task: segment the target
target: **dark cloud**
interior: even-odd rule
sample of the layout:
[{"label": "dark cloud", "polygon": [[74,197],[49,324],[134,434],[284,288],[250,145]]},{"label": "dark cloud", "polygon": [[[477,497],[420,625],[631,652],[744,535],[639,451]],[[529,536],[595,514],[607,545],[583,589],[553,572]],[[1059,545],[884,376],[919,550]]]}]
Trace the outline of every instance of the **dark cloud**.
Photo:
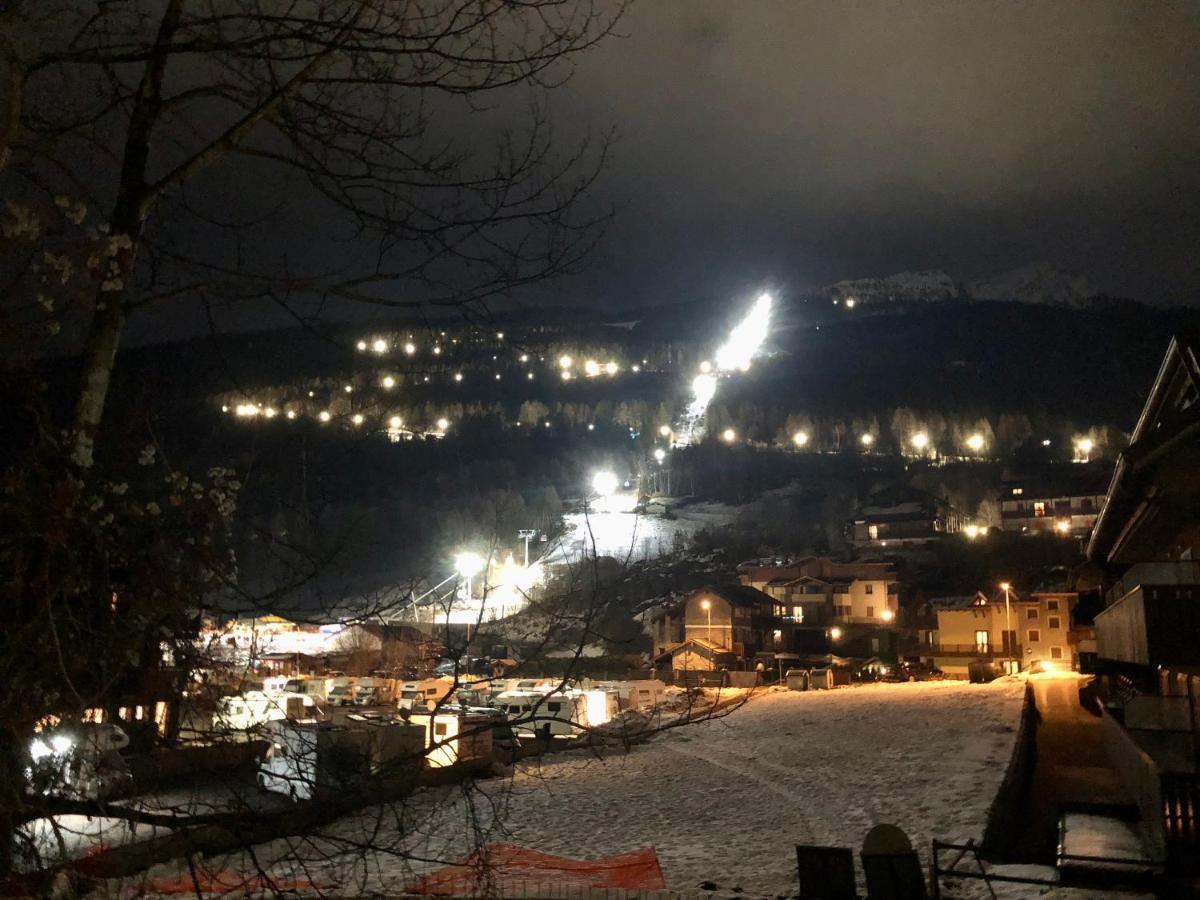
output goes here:
[{"label": "dark cloud", "polygon": [[590,296],[652,301],[683,293],[726,292],[761,277],[804,286],[909,268],[940,267],[967,279],[1042,259],[1084,273],[1104,290],[1151,300],[1186,300],[1200,295],[1200,173],[1200,6],[1190,3],[1130,3],[1120,0],[1045,3],[801,2],[794,0],[642,0],[622,25],[626,35],[589,55],[554,106],[568,121],[616,124],[621,138],[605,191],[622,209],[604,254],[579,290]]}]

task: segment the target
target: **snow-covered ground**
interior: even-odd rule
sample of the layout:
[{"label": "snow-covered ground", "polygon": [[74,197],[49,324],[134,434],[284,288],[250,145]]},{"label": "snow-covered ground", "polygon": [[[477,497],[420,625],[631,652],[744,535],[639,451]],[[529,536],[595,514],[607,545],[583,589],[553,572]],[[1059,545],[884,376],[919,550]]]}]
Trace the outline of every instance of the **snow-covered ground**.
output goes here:
[{"label": "snow-covered ground", "polygon": [[568,562],[592,555],[593,547],[598,555],[631,561],[653,559],[673,551],[685,549],[697,532],[705,528],[726,525],[735,521],[742,508],[713,502],[671,506],[671,519],[659,514],[639,514],[632,512],[605,512],[575,513],[564,516],[566,531],[558,549],[549,558],[550,562]]},{"label": "snow-covered ground", "polygon": [[[859,847],[869,827],[886,821],[904,827],[926,860],[930,839],[978,839],[1012,751],[1024,684],[1005,680],[984,686],[952,682],[871,685],[824,692],[767,691],[725,718],[665,732],[647,744],[603,758],[581,751],[534,760],[511,777],[483,781],[473,788],[428,789],[407,804],[381,807],[335,823],[320,837],[279,841],[255,848],[256,859],[275,876],[337,887],[339,893],[397,892],[418,873],[464,856],[478,843],[503,840],[551,853],[587,859],[653,845],[659,854],[668,888],[694,892],[704,881],[759,897],[795,891],[795,842]],[[206,862],[219,870],[254,872],[254,862],[241,855]],[[155,872],[160,876],[179,872],[176,865]]]}]

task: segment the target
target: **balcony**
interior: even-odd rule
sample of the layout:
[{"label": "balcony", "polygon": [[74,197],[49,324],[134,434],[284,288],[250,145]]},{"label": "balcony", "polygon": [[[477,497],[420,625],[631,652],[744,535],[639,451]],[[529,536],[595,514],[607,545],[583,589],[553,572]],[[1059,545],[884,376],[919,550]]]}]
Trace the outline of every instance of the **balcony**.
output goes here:
[{"label": "balcony", "polygon": [[995,659],[1021,658],[1021,646],[1017,645],[1011,648],[1006,648],[985,644],[946,644],[942,643],[930,644],[921,644],[919,652],[923,656],[930,656]]}]

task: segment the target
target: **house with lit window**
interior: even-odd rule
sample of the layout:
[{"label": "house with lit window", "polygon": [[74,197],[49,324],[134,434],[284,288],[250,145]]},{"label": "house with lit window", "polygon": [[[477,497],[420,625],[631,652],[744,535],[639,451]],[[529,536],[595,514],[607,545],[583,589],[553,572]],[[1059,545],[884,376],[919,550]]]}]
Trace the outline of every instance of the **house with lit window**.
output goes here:
[{"label": "house with lit window", "polygon": [[673,666],[673,668],[715,668],[722,664],[732,667],[755,656],[758,652],[791,650],[792,622],[777,614],[778,605],[771,596],[756,588],[741,584],[724,584],[704,587],[694,591],[678,603],[658,610],[651,627],[655,660],[661,662],[665,656],[686,655],[689,666]]},{"label": "house with lit window", "polygon": [[1104,463],[1049,465],[1032,472],[1004,471],[1000,492],[1001,526],[1003,530],[1029,534],[1048,533],[1077,537],[1089,534],[1103,504],[1108,471]]},{"label": "house with lit window", "polygon": [[1105,749],[1137,806],[1139,833],[1146,853],[1186,880],[1200,872],[1200,828],[1196,812],[1200,805],[1200,337],[1184,334],[1172,340],[1128,445],[1119,457],[1086,549],[1090,561],[1104,570],[1105,606],[1095,617],[1097,679]]},{"label": "house with lit window", "polygon": [[899,610],[899,585],[894,568],[887,562],[840,562],[821,557],[809,557],[781,564],[739,566],[739,577],[742,583],[762,591],[777,601],[776,614],[798,625],[821,627],[831,624],[889,626],[897,621]]},{"label": "house with lit window", "polygon": [[1000,669],[1012,671],[1029,670],[1073,669],[1077,667],[1077,657],[1071,629],[1071,615],[1079,595],[1072,592],[1019,594],[1015,589],[998,589],[991,597],[981,592],[967,596],[933,599],[929,605],[936,614],[936,628],[925,628],[920,635],[920,658],[948,675],[967,677],[973,663],[995,663]]},{"label": "house with lit window", "polygon": [[941,539],[947,532],[958,530],[957,517],[946,501],[926,492],[904,485],[895,485],[870,494],[848,525],[847,536],[853,545],[860,548],[900,547],[912,544],[920,545]]}]

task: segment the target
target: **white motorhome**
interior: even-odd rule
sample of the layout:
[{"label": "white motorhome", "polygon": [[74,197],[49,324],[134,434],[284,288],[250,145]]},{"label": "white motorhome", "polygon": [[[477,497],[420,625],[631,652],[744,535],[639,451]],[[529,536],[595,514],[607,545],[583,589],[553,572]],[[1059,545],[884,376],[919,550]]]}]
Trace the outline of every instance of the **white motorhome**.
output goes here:
[{"label": "white motorhome", "polygon": [[314,704],[311,698],[299,695],[275,694],[269,695],[258,690],[247,693],[218,699],[212,721],[214,730],[233,733],[250,731],[268,722],[288,718],[291,703],[293,716],[309,714]]},{"label": "white motorhome", "polygon": [[326,697],[328,704],[332,706],[350,706],[355,705],[357,678],[343,676],[334,678]]},{"label": "white motorhome", "polygon": [[286,690],[286,686],[290,680],[288,676],[266,676],[259,678],[249,678],[242,681],[240,693],[259,692],[271,695],[281,693]]},{"label": "white motorhome", "polygon": [[424,710],[412,713],[408,721],[421,727],[424,739],[426,765],[433,768],[450,766],[457,763],[485,759],[491,757],[496,728],[500,727],[511,742],[511,732],[505,727],[502,714],[495,709],[481,709],[461,707],[449,707],[436,713]]},{"label": "white motorhome", "polygon": [[294,677],[288,679],[283,693],[310,697],[319,704],[325,703],[333,679],[321,677]]},{"label": "white motorhome", "polygon": [[408,681],[401,684],[397,693],[397,708],[404,711],[414,712],[423,710],[431,711],[440,703],[445,706],[445,700],[453,687],[453,679],[431,678],[417,681]]},{"label": "white motorhome", "polygon": [[604,681],[596,682],[590,687],[600,689],[616,690],[620,698],[620,708],[648,711],[664,701],[665,695],[665,684],[657,678],[625,681]]},{"label": "white motorhome", "polygon": [[517,732],[534,735],[540,728],[548,728],[550,734],[560,736],[574,736],[582,730],[580,726],[587,725],[587,700],[581,692],[558,693],[544,694],[538,691],[517,690],[500,693],[494,700],[494,706],[505,711]]},{"label": "white motorhome", "polygon": [[376,677],[365,677],[358,680],[356,687],[356,692],[353,705],[366,706],[390,703],[394,697],[395,679]]},{"label": "white motorhome", "polygon": [[271,722],[265,729],[269,741],[267,753],[259,763],[258,784],[266,790],[284,794],[294,800],[309,800],[322,794],[333,794],[376,774],[389,778],[402,776],[404,767],[420,765],[424,733],[423,729],[396,719],[366,718],[352,714],[343,726],[312,720]]}]

